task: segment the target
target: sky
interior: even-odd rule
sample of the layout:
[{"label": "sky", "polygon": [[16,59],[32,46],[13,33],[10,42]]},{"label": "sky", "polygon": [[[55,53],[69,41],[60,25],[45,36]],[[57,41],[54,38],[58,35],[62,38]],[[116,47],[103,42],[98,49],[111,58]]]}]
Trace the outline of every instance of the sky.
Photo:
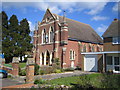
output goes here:
[{"label": "sky", "polygon": [[84,0],[85,2],[78,0],[71,0],[64,2],[66,0],[62,0],[58,2],[58,0],[49,0],[49,2],[45,0],[38,1],[34,0],[34,1],[29,0],[29,2],[24,0],[22,0],[18,2],[15,1],[17,0],[6,0],[2,1],[2,4],[0,4],[2,6],[2,10],[0,11],[5,11],[9,18],[13,15],[13,14],[17,16],[18,20],[20,21],[24,18],[26,18],[28,20],[30,27],[31,32],[33,32],[36,24],[39,20],[41,22],[42,19],[45,13],[47,8],[49,8],[51,12],[59,15],[63,16],[63,11],[66,11],[66,17],[80,22],[88,24],[101,36],[105,32],[108,27],[112,22],[115,19],[113,18],[118,18],[118,14],[120,11],[119,12],[118,8],[120,5],[118,5],[118,1],[113,0],[115,1],[110,2],[110,0],[104,0],[102,3],[101,0],[93,0],[92,2]]}]

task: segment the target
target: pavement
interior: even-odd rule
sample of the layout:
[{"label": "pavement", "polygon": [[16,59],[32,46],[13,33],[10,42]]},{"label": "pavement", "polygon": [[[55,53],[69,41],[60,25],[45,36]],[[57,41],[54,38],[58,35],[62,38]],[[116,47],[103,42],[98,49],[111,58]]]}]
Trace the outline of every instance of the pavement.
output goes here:
[{"label": "pavement", "polygon": [[37,79],[41,78],[45,80],[50,80],[64,77],[77,76],[91,74],[96,72],[92,72],[78,71],[73,71],[75,72],[70,72],[60,73],[56,73],[44,75],[38,75],[33,77],[36,79]]},{"label": "pavement", "polygon": [[0,79],[0,87],[4,87],[8,86],[17,85],[24,84],[10,78],[2,78],[4,79]]}]

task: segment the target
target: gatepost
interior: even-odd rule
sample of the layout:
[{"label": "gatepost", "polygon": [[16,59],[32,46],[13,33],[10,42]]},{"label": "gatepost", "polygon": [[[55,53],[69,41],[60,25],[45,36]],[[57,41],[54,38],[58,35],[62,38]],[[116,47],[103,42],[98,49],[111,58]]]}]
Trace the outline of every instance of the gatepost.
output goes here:
[{"label": "gatepost", "polygon": [[26,73],[26,83],[34,83],[34,64],[35,62],[33,58],[27,58],[27,62]]},{"label": "gatepost", "polygon": [[19,61],[18,57],[13,57],[12,65],[13,71],[12,69],[12,73],[14,76],[18,76],[19,74]]}]

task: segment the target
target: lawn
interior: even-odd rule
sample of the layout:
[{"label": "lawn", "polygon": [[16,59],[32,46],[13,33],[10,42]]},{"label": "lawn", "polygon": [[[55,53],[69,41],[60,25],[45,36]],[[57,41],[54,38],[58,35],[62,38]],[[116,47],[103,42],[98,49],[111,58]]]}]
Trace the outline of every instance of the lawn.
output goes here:
[{"label": "lawn", "polygon": [[51,85],[63,85],[72,86],[76,87],[76,85],[79,85],[83,87],[87,87],[91,86],[95,88],[120,88],[120,82],[119,84],[120,79],[120,75],[114,75],[100,74],[96,73],[94,74],[79,76],[67,77],[51,80],[46,82]]},{"label": "lawn", "polygon": [[4,66],[12,68],[12,65],[10,64],[4,64]]},{"label": "lawn", "polygon": [[[20,68],[24,68],[26,65],[26,63],[24,62],[20,63],[19,64]],[[4,64],[4,66],[8,67],[12,67],[12,66],[11,62],[10,64]]]},{"label": "lawn", "polygon": [[19,64],[20,68],[22,68],[26,67],[26,63],[24,62],[20,63]]},{"label": "lawn", "polygon": [[[68,85],[68,86],[72,84],[77,84],[82,81],[80,80],[83,79],[85,77],[83,76],[73,76],[71,77],[65,77],[52,80],[48,81],[50,83],[56,85]],[[94,79],[98,77],[99,76],[101,75],[99,74],[91,74],[86,76],[92,79]],[[80,79],[80,78],[81,78],[81,79]]]}]

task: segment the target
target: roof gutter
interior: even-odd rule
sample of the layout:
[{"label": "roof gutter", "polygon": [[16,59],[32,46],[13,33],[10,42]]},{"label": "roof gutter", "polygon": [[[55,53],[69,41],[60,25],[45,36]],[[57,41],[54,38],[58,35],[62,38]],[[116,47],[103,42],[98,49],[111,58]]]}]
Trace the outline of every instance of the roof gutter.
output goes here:
[{"label": "roof gutter", "polygon": [[84,54],[86,55],[90,55],[103,54],[112,54],[116,53],[120,54],[120,51],[105,51],[103,52],[86,52],[80,53],[84,55]]}]

